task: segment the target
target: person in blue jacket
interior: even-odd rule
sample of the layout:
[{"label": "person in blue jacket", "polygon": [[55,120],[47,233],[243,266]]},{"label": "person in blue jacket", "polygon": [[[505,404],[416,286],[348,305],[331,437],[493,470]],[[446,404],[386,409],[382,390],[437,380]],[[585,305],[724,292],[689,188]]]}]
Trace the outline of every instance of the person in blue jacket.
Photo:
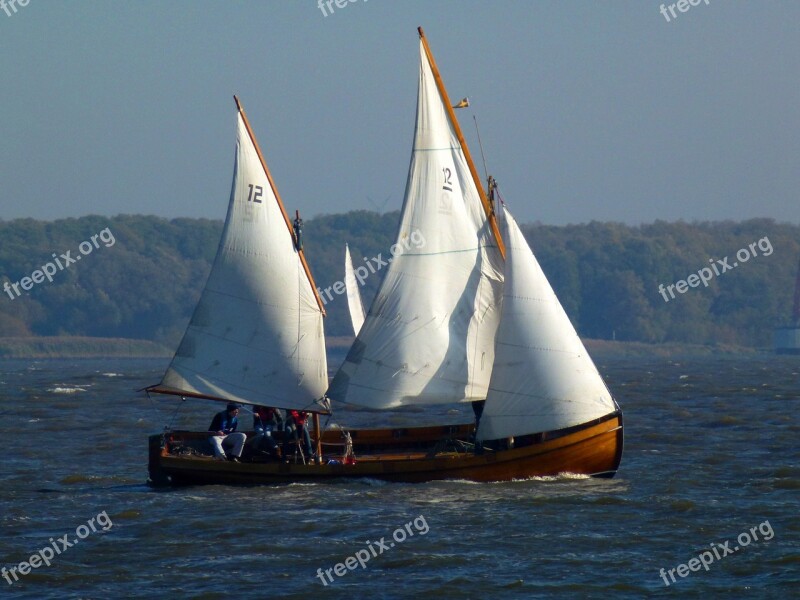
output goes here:
[{"label": "person in blue jacket", "polygon": [[239,462],[246,439],[246,434],[236,431],[238,424],[238,419],[239,407],[234,403],[229,403],[224,411],[218,413],[214,416],[208,431],[213,433],[209,440],[212,445],[214,451],[215,459],[220,460],[226,460],[225,448],[231,448],[230,461]]}]

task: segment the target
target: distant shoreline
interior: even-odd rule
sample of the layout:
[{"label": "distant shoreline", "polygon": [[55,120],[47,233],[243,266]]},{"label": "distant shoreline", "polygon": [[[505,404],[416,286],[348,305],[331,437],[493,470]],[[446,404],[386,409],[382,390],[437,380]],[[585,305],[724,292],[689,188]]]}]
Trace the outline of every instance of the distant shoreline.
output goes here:
[{"label": "distant shoreline", "polygon": [[640,342],[627,342],[591,339],[583,339],[584,343],[590,355],[596,359],[605,358],[663,357],[704,356],[731,356],[756,355],[772,351],[765,348],[758,348],[739,346],[728,344],[702,345],[673,342],[668,342],[660,344],[652,344]]},{"label": "distant shoreline", "polygon": [[[87,358],[171,358],[175,350],[148,340],[120,338],[104,338],[65,336],[41,337],[29,336],[25,337],[0,337],[0,359]],[[756,355],[770,350],[729,345],[701,345],[678,343],[650,344],[637,342],[583,339],[588,351],[596,359],[604,358],[694,356],[725,356]],[[346,353],[353,341],[351,336],[329,336],[327,340],[328,353]]]},{"label": "distant shoreline", "polygon": [[[0,337],[0,359],[45,358],[171,358],[174,350],[152,341],[121,338],[100,338],[67,336],[33,337]],[[644,357],[697,356],[738,356],[744,354],[758,354],[770,350],[728,345],[705,346],[678,343],[653,344],[584,339],[587,350],[595,358],[617,357],[622,358]],[[354,338],[346,336],[329,336],[327,340],[327,351],[337,353],[347,352]]]},{"label": "distant shoreline", "polygon": [[170,358],[173,352],[159,344],[148,340],[117,338],[101,338],[70,336],[30,337],[0,337],[0,359],[83,358]]}]

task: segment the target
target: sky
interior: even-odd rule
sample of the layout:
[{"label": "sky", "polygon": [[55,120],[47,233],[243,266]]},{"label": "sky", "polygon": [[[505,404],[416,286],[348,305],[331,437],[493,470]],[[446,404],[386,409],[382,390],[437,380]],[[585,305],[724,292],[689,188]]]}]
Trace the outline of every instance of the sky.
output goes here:
[{"label": "sky", "polygon": [[519,221],[559,225],[597,220],[636,224],[661,220],[714,221],[764,217],[800,223],[800,3],[793,0],[705,0],[674,17],[660,13],[661,2],[646,0],[577,1],[354,0],[324,15],[316,0],[216,1],[31,0],[0,11],[0,220],[28,217],[49,220],[87,215],[143,214],[224,219],[230,192],[236,131],[235,93],[240,97],[288,211],[299,209],[304,218],[359,209],[394,211],[402,204],[413,136],[418,70],[418,25],[423,26],[451,98],[470,97],[471,107],[456,112],[479,168],[483,172],[473,118],[477,117],[489,169]]}]

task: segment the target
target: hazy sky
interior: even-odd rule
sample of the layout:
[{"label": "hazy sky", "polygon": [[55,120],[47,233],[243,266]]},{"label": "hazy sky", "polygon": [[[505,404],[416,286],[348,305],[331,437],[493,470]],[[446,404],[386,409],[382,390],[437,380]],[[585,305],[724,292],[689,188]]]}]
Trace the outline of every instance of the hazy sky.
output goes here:
[{"label": "hazy sky", "polygon": [[0,219],[132,213],[224,219],[230,188],[235,137],[234,92],[241,98],[288,210],[299,208],[305,217],[354,209],[399,209],[406,179],[414,124],[418,61],[416,26],[423,25],[452,99],[470,96],[472,107],[457,112],[481,171],[472,114],[477,115],[490,169],[520,220],[557,224],[609,220],[637,223],[658,219],[719,220],[761,216],[800,223],[800,2],[708,0],[667,22],[654,0],[567,1],[357,0],[324,17],[315,0],[117,2],[32,0],[10,16],[0,11]]}]

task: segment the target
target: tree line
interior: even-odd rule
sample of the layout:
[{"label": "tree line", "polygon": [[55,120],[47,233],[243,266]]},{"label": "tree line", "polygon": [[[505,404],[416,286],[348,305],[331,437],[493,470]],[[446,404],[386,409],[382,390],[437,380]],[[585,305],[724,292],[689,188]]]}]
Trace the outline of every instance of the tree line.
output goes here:
[{"label": "tree line", "polygon": [[[658,222],[637,226],[600,222],[564,226],[528,224],[522,229],[559,299],[582,337],[627,341],[770,346],[772,329],[789,321],[800,249],[800,226],[761,218],[738,222]],[[152,340],[173,348],[178,343],[210,270],[222,229],[222,221],[183,218],[170,220],[151,216],[121,215],[114,217],[89,216],[48,222],[27,219],[0,221],[0,284],[18,282],[69,249],[74,257],[79,244],[108,227],[116,239],[113,247],[98,247],[80,263],[74,263],[18,295],[6,291],[0,294],[0,336],[90,336]],[[353,212],[307,218],[304,227],[303,244],[318,286],[323,289],[344,279],[344,246],[347,241],[356,266],[381,253],[386,257],[396,235],[399,213]],[[352,336],[346,297],[336,294],[327,304],[326,335]],[[378,286],[382,272],[368,275],[361,290],[367,309]],[[725,257],[730,266],[697,285],[691,275],[720,264]],[[738,251],[749,247],[757,252],[734,268]],[[687,279],[667,296],[658,289]]]}]

